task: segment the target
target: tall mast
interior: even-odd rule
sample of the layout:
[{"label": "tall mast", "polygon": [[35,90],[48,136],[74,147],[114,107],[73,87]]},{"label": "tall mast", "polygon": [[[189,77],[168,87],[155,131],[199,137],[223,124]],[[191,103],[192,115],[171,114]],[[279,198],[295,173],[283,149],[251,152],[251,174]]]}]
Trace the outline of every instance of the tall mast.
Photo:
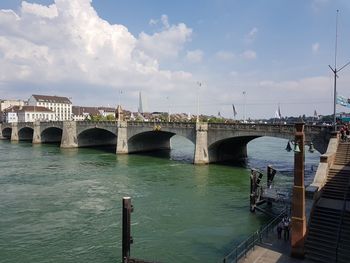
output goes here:
[{"label": "tall mast", "polygon": [[336,111],[337,93],[337,78],[339,77],[337,73],[339,72],[343,69],[350,64],[350,62],[347,63],[338,69],[337,68],[337,47],[338,29],[338,18],[339,10],[337,10],[336,17],[336,26],[335,45],[335,49],[334,70],[329,64],[329,67],[332,71],[334,74],[334,90],[333,113],[333,122],[335,132],[336,130]]}]

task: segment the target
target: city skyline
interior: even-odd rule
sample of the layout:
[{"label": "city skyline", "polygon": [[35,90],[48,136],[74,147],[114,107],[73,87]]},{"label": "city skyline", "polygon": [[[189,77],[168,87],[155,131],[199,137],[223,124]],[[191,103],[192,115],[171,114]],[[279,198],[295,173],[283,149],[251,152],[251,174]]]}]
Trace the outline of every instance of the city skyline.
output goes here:
[{"label": "city skyline", "polygon": [[[338,28],[338,68],[350,60],[350,35],[346,30],[350,25],[350,20],[346,18],[350,12],[350,4],[345,0],[331,1],[326,0],[294,1],[224,1],[189,1],[163,2],[154,0],[145,2],[131,1],[49,0],[35,0],[24,2],[17,0],[4,0],[0,5],[0,97],[7,99],[25,99],[31,94],[40,94],[72,97],[74,105],[110,105],[114,107],[120,102],[124,107],[137,112],[139,92],[146,94],[150,111],[197,113],[197,99],[199,99],[199,113],[216,115],[219,111],[224,117],[233,117],[232,103],[237,111],[237,119],[248,118],[272,118],[279,106],[282,116],[312,115],[315,110],[323,116],[333,113],[333,76],[327,65],[334,66],[335,26],[336,9],[340,10]],[[343,69],[338,80],[338,94],[349,98],[350,70]],[[338,112],[347,110],[338,106]]]}]

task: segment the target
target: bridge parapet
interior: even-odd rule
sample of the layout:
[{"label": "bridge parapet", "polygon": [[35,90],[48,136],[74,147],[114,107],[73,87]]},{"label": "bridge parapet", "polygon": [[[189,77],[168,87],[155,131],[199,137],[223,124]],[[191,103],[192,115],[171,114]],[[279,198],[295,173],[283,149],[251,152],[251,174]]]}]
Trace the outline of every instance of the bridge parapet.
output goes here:
[{"label": "bridge parapet", "polygon": [[95,125],[102,126],[106,125],[108,126],[115,125],[116,127],[117,122],[115,121],[75,121],[78,125],[83,126],[91,126]]},{"label": "bridge parapet", "polygon": [[181,122],[144,122],[128,121],[127,124],[130,127],[150,127],[152,128],[156,126],[158,127],[171,128],[184,128],[193,129],[197,126],[196,125],[195,123]]},{"label": "bridge parapet", "polygon": [[245,124],[241,123],[237,124],[233,123],[208,123],[209,129],[223,129],[227,130],[246,131],[258,131],[279,132],[287,132],[294,133],[294,125],[288,125],[268,124]]}]

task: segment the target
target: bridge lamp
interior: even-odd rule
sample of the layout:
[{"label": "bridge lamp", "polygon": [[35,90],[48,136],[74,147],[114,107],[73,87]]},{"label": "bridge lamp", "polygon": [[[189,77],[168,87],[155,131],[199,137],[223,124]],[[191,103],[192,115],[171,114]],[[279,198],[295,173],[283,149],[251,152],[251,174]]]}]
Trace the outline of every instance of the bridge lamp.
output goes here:
[{"label": "bridge lamp", "polygon": [[312,142],[310,142],[309,146],[309,150],[307,150],[311,153],[313,153],[315,150],[314,146]]},{"label": "bridge lamp", "polygon": [[[299,153],[300,152],[300,148],[298,143],[294,141],[288,141],[287,145],[285,149],[288,152],[292,151],[292,148],[291,145],[294,145],[294,149],[293,150],[295,153]],[[314,146],[312,142],[309,143],[309,147],[308,151],[311,153],[313,153],[315,150]]]},{"label": "bridge lamp", "polygon": [[286,148],[286,151],[290,152],[292,149],[291,145],[294,145],[294,149],[292,150],[296,153],[300,153],[301,152],[300,149],[298,142],[296,142],[292,140],[293,141],[288,141]]}]

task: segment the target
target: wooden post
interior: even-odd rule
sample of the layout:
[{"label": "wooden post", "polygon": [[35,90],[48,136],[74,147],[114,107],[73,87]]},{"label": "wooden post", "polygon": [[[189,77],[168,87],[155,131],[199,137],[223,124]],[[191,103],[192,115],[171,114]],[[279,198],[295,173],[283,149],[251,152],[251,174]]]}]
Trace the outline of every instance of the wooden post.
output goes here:
[{"label": "wooden post", "polygon": [[305,201],[304,171],[304,166],[305,150],[304,145],[305,141],[304,128],[304,123],[298,123],[294,125],[296,129],[295,136],[295,143],[298,143],[299,148],[301,152],[295,152],[294,157],[294,181],[292,202],[291,239],[291,254],[293,257],[304,258],[304,242],[306,231]]},{"label": "wooden post", "polygon": [[270,188],[271,188],[272,184],[272,182],[276,173],[276,170],[274,169],[273,168],[271,165],[268,165],[267,168],[267,187]]},{"label": "wooden post", "polygon": [[252,168],[250,178],[250,210],[251,212],[255,212],[256,204],[256,174],[254,170]]},{"label": "wooden post", "polygon": [[130,258],[130,244],[132,244],[131,231],[130,222],[131,224],[131,214],[132,210],[131,199],[130,197],[123,197],[122,224],[122,262],[124,263],[128,263]]}]

